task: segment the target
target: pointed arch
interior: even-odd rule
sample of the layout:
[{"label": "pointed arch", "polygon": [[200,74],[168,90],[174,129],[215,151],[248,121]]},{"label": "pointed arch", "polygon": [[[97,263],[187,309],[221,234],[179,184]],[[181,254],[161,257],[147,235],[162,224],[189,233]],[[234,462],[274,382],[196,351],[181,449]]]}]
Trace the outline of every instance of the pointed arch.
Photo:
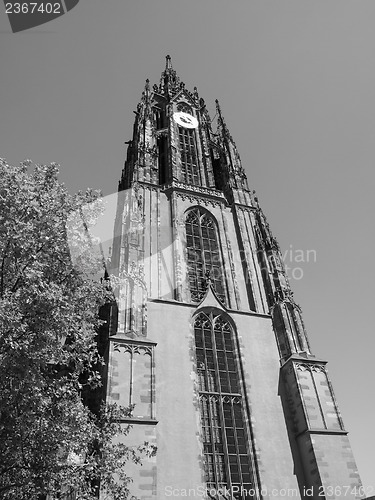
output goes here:
[{"label": "pointed arch", "polygon": [[177,104],[177,109],[179,112],[183,112],[191,114],[193,114],[192,109],[190,105],[183,101]]},{"label": "pointed arch", "polygon": [[225,488],[232,492],[235,499],[251,498],[250,491],[254,486],[255,478],[250,436],[246,426],[246,414],[237,349],[233,324],[228,318],[226,314],[210,308],[210,310],[199,311],[194,318],[194,331],[196,362],[198,379],[199,405],[201,421],[204,459],[207,488],[219,490]]},{"label": "pointed arch", "polygon": [[143,277],[133,264],[131,270],[127,273],[125,270],[121,271],[118,277],[112,275],[110,276],[112,286],[119,287],[118,314],[118,330],[127,334],[131,334],[137,336],[146,336],[147,328],[147,318],[146,314],[147,308],[147,288]]},{"label": "pointed arch", "polygon": [[199,302],[205,294],[207,288],[206,281],[206,273],[209,273],[214,290],[220,300],[225,304],[227,297],[226,291],[222,253],[217,227],[217,223],[213,215],[209,212],[201,207],[195,207],[188,210],[186,214],[185,221],[187,252],[187,257],[188,279],[191,297],[192,302]]},{"label": "pointed arch", "polygon": [[181,181],[190,185],[201,185],[201,181],[199,169],[195,129],[185,128],[178,124],[178,131],[179,145],[181,160]]}]

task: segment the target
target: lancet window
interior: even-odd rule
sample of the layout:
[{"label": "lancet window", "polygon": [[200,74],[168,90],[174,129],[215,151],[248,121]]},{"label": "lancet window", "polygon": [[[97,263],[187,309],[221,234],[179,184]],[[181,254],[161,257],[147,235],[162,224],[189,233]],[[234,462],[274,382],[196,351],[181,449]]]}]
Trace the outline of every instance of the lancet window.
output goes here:
[{"label": "lancet window", "polygon": [[139,343],[135,340],[128,340],[125,342],[115,343],[112,364],[117,366],[117,376],[116,385],[110,388],[110,398],[123,406],[135,405],[132,414],[133,418],[150,420],[154,418],[154,375],[153,370],[154,344],[145,342]]},{"label": "lancet window", "polygon": [[[181,160],[182,181],[188,184],[199,185],[200,181],[199,169],[197,157],[195,132],[194,129],[189,129],[179,126],[178,129],[179,141]],[[186,102],[182,102],[177,105],[177,110],[184,113],[193,114],[191,107]]]},{"label": "lancet window", "polygon": [[181,164],[182,180],[187,184],[198,185],[200,184],[200,180],[197,156],[196,147],[195,137],[195,133],[194,129],[189,129],[179,126],[178,127],[179,141],[181,160]]},{"label": "lancet window", "polygon": [[162,129],[166,127],[165,113],[163,109],[160,108],[155,106],[153,109],[154,121],[155,127],[157,130]]},{"label": "lancet window", "polygon": [[223,303],[226,303],[226,298],[223,267],[221,253],[216,224],[212,216],[207,212],[199,208],[195,208],[188,212],[185,223],[186,231],[187,249],[188,278],[191,297],[192,301],[199,302],[207,289],[206,278],[208,272],[216,294]]},{"label": "lancet window", "polygon": [[200,313],[195,319],[194,326],[196,357],[198,378],[200,409],[206,481],[208,490],[227,491],[233,496],[227,497],[239,500],[253,498],[252,492],[254,488],[251,457],[249,453],[247,432],[245,424],[245,417],[237,354],[233,328],[221,315]]}]

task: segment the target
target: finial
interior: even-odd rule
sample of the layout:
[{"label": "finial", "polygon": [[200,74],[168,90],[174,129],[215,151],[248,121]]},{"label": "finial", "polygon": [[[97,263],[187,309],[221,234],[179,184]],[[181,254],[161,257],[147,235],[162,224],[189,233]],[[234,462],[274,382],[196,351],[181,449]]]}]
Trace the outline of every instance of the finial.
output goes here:
[{"label": "finial", "polygon": [[223,116],[222,114],[220,105],[218,99],[215,100],[216,106],[216,110],[218,117],[218,127],[220,127],[222,131],[222,132],[226,138],[233,142],[233,140],[230,134]]},{"label": "finial", "polygon": [[210,271],[208,269],[205,273],[206,283],[206,287],[208,288],[213,284],[212,279],[210,275]]},{"label": "finial", "polygon": [[180,80],[172,66],[171,59],[170,55],[166,55],[166,65],[165,69],[162,73],[160,83],[160,92],[165,94],[167,97],[172,97],[177,94],[180,90]]},{"label": "finial", "polygon": [[166,70],[171,69],[172,69],[171,58],[170,54],[169,56],[168,54],[166,57]]},{"label": "finial", "polygon": [[150,82],[148,78],[147,78],[145,82],[145,85],[144,90],[142,93],[142,101],[147,104],[149,103],[151,91],[150,90]]},{"label": "finial", "polygon": [[222,119],[221,110],[220,105],[218,99],[215,99],[216,108],[217,112],[219,115],[220,119]]}]

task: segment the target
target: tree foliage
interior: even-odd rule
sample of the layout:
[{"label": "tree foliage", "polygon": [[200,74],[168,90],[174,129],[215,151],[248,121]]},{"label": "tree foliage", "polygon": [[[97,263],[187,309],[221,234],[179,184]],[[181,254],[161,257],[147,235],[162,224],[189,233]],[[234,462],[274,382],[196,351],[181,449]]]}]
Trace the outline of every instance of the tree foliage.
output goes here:
[{"label": "tree foliage", "polygon": [[[140,452],[151,453],[146,444],[136,450],[121,444],[114,444],[113,438],[116,434],[129,432],[116,423],[126,410],[114,407],[103,407],[100,413],[94,415],[82,402],[82,390],[97,388],[100,383],[100,374],[93,368],[102,362],[97,349],[96,337],[100,323],[98,309],[111,298],[109,288],[91,278],[100,268],[101,264],[93,253],[83,240],[82,234],[71,227],[70,248],[67,239],[66,222],[69,216],[91,203],[90,218],[86,223],[93,224],[102,204],[99,193],[90,191],[70,195],[58,179],[58,169],[55,164],[32,167],[28,161],[15,168],[0,159],[0,498],[21,500],[39,499],[48,494],[54,497],[58,491],[68,492],[74,489],[77,499],[96,499],[99,486],[113,499],[128,499],[128,478],[123,469],[127,460],[139,462]],[[73,264],[71,257],[72,244],[80,248]],[[118,473],[119,481],[115,481],[113,473]]]}]

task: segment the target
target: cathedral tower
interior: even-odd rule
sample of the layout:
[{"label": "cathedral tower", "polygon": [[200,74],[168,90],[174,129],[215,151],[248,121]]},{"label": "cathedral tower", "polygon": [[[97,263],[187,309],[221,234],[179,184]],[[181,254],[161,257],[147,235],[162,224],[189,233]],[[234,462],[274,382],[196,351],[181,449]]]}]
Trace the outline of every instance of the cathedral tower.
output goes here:
[{"label": "cathedral tower", "polygon": [[118,306],[109,323],[107,401],[134,406],[132,417],[123,422],[133,424],[130,437],[136,444],[146,440],[157,445],[157,456],[129,473],[133,476],[132,494],[144,500],[184,497],[239,499],[304,498],[359,498],[361,484],[343,422],[340,415],[324,361],[315,357],[311,352],[299,305],[295,303],[284,267],[280,249],[254,194],[249,188],[237,149],[216,100],[216,116],[212,121],[196,87],[191,93],[180,80],[168,55],[159,85],[150,86],[148,79],[137,108],[132,139],[128,143],[127,156],[120,180],[111,267],[111,282],[116,294]]}]

